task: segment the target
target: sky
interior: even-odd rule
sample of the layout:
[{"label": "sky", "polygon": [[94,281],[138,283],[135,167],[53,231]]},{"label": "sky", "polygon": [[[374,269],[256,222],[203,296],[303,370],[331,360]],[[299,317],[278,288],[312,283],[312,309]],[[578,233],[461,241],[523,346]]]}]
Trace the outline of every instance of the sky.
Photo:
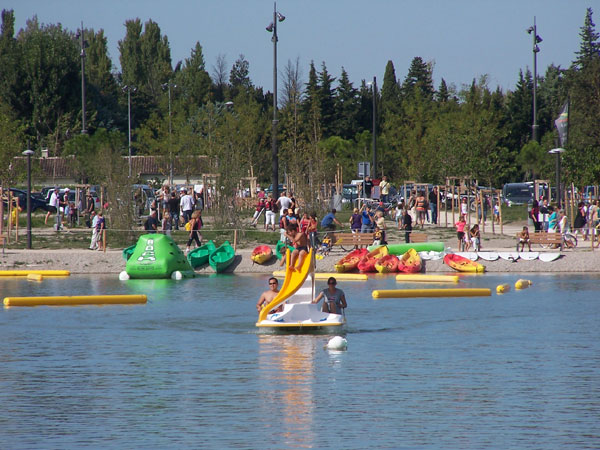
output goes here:
[{"label": "sky", "polygon": [[[525,30],[533,24],[535,15],[539,35],[543,38],[537,58],[538,74],[542,75],[549,64],[569,67],[580,44],[579,33],[589,4],[578,0],[437,0],[278,0],[276,9],[287,18],[278,25],[278,63],[280,86],[282,70],[289,60],[299,59],[303,77],[307,79],[311,59],[319,71],[323,60],[331,76],[338,77],[343,66],[356,88],[363,79],[370,81],[375,76],[380,87],[388,59],[394,63],[397,79],[404,80],[413,57],[419,56],[425,61],[434,63],[434,81],[436,89],[442,78],[459,89],[473,80],[487,74],[490,88],[500,87],[505,91],[514,89],[520,70],[533,69],[532,37]],[[113,63],[119,69],[118,41],[125,36],[125,20],[139,18],[144,22],[150,19],[157,23],[170,42],[172,65],[188,57],[196,42],[202,44],[207,70],[211,73],[218,55],[224,55],[229,68],[242,53],[249,62],[251,82],[271,92],[273,84],[273,43],[265,28],[273,19],[274,1],[265,0],[3,0],[2,9],[14,9],[17,31],[25,26],[26,20],[36,15],[42,24],[61,23],[65,28],[75,31],[83,20],[85,28],[104,29]]]}]

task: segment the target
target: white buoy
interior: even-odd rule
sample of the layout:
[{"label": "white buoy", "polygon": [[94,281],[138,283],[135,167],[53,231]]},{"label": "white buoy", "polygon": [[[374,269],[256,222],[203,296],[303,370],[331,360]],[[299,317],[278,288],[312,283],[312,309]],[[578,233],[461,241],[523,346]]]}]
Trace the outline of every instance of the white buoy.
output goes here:
[{"label": "white buoy", "polygon": [[129,280],[130,278],[126,271],[121,271],[119,275],[119,280],[124,281]]},{"label": "white buoy", "polygon": [[173,273],[172,271],[171,278],[174,280],[179,280],[183,279],[183,274],[179,271],[174,271]]},{"label": "white buoy", "polygon": [[331,338],[326,345],[325,348],[329,350],[346,350],[347,348],[347,340],[344,338],[340,336],[336,336],[332,338]]}]

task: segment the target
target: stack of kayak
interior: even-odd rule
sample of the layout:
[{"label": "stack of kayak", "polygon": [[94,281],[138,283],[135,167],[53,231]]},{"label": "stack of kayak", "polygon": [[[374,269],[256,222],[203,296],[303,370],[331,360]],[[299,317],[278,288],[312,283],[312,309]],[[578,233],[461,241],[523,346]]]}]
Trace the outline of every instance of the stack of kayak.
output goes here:
[{"label": "stack of kayak", "polygon": [[358,265],[361,260],[368,252],[367,248],[362,248],[354,250],[337,262],[334,266],[335,270],[340,273],[348,272],[354,270]]},{"label": "stack of kayak", "polygon": [[191,266],[195,269],[208,263],[215,272],[223,272],[232,264],[235,258],[235,251],[229,242],[225,241],[222,245],[217,248],[212,240],[207,242],[207,243],[189,252],[187,257]]},{"label": "stack of kayak", "polygon": [[395,252],[390,252],[390,246],[378,246],[372,248],[370,252],[366,249],[358,249],[351,252],[335,264],[335,268],[337,272],[347,272],[356,268],[363,273],[392,273],[396,272],[411,273],[419,273],[422,269],[422,262],[420,257],[416,250],[410,247],[401,247],[402,252],[399,257],[396,252],[399,248],[392,247]]},{"label": "stack of kayak", "polygon": [[387,246],[381,246],[374,249],[362,257],[357,266],[360,272],[365,273],[374,272],[376,271],[375,264],[383,257],[388,255],[388,250]]}]

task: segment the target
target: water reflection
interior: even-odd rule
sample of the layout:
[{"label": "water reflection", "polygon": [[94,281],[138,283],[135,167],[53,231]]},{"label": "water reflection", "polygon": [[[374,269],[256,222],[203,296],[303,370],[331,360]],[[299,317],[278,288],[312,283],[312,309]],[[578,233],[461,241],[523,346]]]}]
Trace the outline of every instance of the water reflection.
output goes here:
[{"label": "water reflection", "polygon": [[259,369],[260,377],[267,381],[268,387],[279,395],[267,394],[262,397],[264,401],[263,406],[265,411],[274,411],[273,405],[274,396],[278,401],[277,405],[281,405],[281,418],[272,422],[280,423],[283,429],[279,431],[279,435],[284,437],[284,445],[294,448],[310,448],[314,446],[314,411],[315,405],[313,389],[314,375],[314,368],[313,363],[318,341],[314,336],[299,336],[259,335]]}]

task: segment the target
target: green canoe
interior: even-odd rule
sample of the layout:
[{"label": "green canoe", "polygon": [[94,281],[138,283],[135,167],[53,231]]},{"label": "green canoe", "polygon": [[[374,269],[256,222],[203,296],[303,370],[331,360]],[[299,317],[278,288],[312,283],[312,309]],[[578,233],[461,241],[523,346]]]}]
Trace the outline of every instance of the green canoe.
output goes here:
[{"label": "green canoe", "polygon": [[208,263],[209,257],[216,249],[215,243],[211,240],[205,244],[189,252],[187,256],[188,261],[194,269]]},{"label": "green canoe", "polygon": [[214,252],[209,255],[209,263],[215,272],[222,272],[228,267],[229,267],[234,260],[235,256],[235,252],[233,248],[227,240],[222,245],[217,248]]},{"label": "green canoe", "polygon": [[133,253],[135,249],[137,244],[135,244],[131,246],[124,249],[122,253],[123,259],[126,261],[130,258]]},{"label": "green canoe", "polygon": [[[286,243],[283,241],[278,241],[276,247],[275,254],[278,260],[282,260],[280,259],[285,255]],[[287,244],[287,248],[291,251],[295,250],[292,246],[288,245]]]}]

